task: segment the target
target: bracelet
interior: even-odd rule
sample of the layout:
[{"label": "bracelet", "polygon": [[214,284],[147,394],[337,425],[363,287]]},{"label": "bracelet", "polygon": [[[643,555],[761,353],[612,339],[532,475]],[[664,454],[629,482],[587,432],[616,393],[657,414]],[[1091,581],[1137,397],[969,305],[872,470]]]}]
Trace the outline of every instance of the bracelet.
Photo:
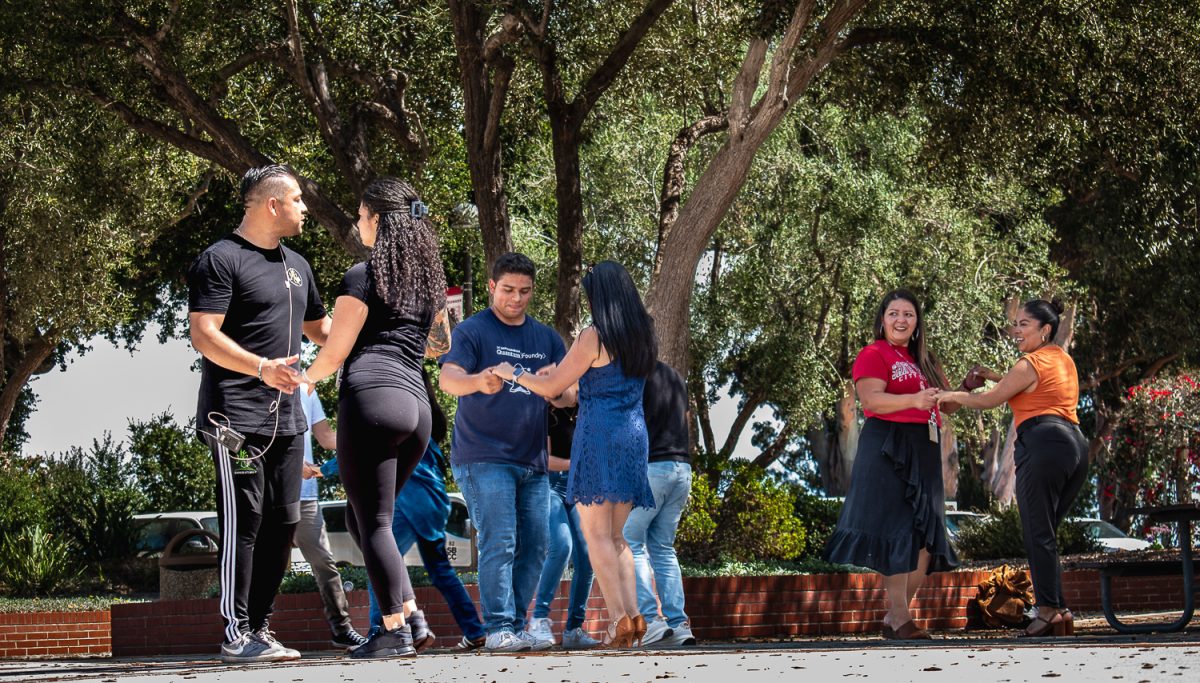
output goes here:
[{"label": "bracelet", "polygon": [[263,366],[267,359],[266,357],[260,357],[260,359],[257,370],[257,377],[259,381],[263,381],[262,370]]}]

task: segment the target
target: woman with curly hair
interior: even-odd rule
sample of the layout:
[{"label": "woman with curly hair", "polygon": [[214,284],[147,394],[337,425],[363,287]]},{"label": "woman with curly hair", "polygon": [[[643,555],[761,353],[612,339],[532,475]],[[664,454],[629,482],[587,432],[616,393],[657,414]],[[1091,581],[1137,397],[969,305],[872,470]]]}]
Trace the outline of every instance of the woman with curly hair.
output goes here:
[{"label": "woman with curly hair", "polygon": [[368,185],[361,202],[357,225],[362,243],[373,250],[368,260],[350,267],[341,283],[329,339],[303,377],[310,387],[344,367],[339,396],[337,447],[337,462],[347,497],[347,525],[361,551],[382,611],[383,628],[352,653],[353,657],[411,656],[432,637],[417,607],[406,566],[394,540],[391,524],[396,496],[422,457],[431,434],[431,411],[422,377],[422,358],[443,354],[449,349],[449,332],[445,310],[445,283],[436,234],[414,189],[408,184],[395,178],[381,178]]}]

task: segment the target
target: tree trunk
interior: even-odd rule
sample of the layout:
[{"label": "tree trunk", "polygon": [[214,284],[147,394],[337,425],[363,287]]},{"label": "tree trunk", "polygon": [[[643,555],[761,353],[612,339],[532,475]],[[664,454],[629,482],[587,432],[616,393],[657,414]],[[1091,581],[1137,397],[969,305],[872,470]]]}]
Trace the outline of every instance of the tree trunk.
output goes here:
[{"label": "tree trunk", "polygon": [[514,65],[511,58],[499,52],[500,47],[488,44],[487,28],[488,18],[472,0],[448,0],[451,16],[464,100],[464,131],[469,169],[485,252],[485,269],[489,273],[495,260],[504,253],[513,250],[502,162],[502,147],[500,143],[500,122]]},{"label": "tree trunk", "polygon": [[14,349],[9,350],[6,359],[12,369],[8,374],[0,394],[0,444],[4,443],[12,414],[21,392],[32,376],[46,361],[57,344],[44,337],[40,337],[25,346],[18,352]]},{"label": "tree trunk", "polygon": [[843,396],[835,405],[835,409],[831,419],[826,419],[826,427],[809,432],[809,439],[813,454],[817,462],[823,488],[828,496],[844,496],[848,491],[860,433],[858,407],[853,385],[849,381],[844,385]]},{"label": "tree trunk", "polygon": [[580,179],[579,126],[569,114],[551,105],[550,119],[556,182],[557,244],[558,256],[554,324],[560,335],[570,344],[578,334],[583,250],[583,204]]},{"label": "tree trunk", "polygon": [[942,461],[942,470],[945,500],[953,500],[957,498],[958,480],[960,467],[957,437],[952,423],[948,420],[944,420],[940,442]]}]

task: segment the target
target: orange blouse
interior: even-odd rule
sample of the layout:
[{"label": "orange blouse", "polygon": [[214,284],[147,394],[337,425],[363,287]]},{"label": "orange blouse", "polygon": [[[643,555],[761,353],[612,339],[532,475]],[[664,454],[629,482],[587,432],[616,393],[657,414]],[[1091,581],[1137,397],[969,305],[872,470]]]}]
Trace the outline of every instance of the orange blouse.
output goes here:
[{"label": "orange blouse", "polygon": [[1033,368],[1039,380],[1035,391],[1017,394],[1008,401],[1013,411],[1015,422],[1017,426],[1029,418],[1042,415],[1057,415],[1075,424],[1079,423],[1076,411],[1079,399],[1078,373],[1075,364],[1067,352],[1058,345],[1049,344],[1023,357]]}]

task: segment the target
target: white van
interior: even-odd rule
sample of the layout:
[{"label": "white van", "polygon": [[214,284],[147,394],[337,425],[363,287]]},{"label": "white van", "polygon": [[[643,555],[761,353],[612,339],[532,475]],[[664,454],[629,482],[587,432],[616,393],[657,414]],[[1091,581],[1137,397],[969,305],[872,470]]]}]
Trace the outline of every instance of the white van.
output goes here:
[{"label": "white van", "polygon": [[[461,569],[475,568],[474,531],[465,501],[461,493],[449,493],[451,509],[446,525],[446,542],[447,554],[452,566]],[[335,562],[339,565],[365,566],[362,554],[348,531],[346,523],[346,501],[342,500],[320,501],[320,508],[323,515],[330,546]],[[415,545],[403,556],[407,565],[419,567],[424,566]],[[293,565],[308,565],[298,548],[292,548],[291,561]]]}]

